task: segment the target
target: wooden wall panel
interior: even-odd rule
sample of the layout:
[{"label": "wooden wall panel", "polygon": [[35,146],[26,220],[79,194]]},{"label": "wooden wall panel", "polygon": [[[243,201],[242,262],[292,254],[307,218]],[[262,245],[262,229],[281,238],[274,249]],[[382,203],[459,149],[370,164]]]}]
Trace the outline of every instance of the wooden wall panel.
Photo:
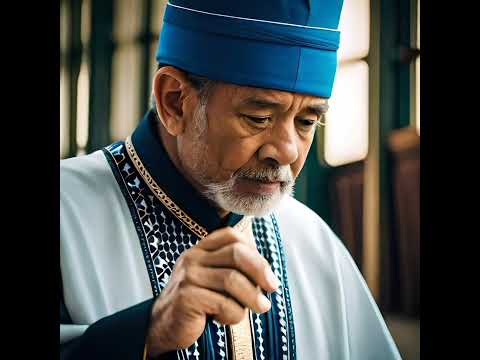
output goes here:
[{"label": "wooden wall panel", "polygon": [[364,169],[363,162],[358,162],[349,164],[336,168],[333,173],[330,184],[331,204],[334,225],[333,227],[338,235],[345,244],[360,270],[362,269],[363,247],[363,185]]},{"label": "wooden wall panel", "polygon": [[393,241],[394,249],[398,258],[398,280],[400,307],[401,312],[416,316],[420,311],[420,139],[415,130],[410,127],[393,131],[389,139],[389,145],[392,157],[392,166],[393,222],[392,230],[394,231]]}]

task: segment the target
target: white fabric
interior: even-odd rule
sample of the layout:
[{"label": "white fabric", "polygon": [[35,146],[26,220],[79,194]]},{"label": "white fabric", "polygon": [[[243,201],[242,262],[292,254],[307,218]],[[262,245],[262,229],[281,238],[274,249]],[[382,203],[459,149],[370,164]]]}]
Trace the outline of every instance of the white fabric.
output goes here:
[{"label": "white fabric", "polygon": [[61,333],[60,343],[63,343],[73,339],[81,335],[85,332],[88,327],[88,325],[75,325],[67,324],[69,325],[60,324],[60,335]]},{"label": "white fabric", "polygon": [[[60,170],[60,260],[65,304],[72,319],[75,324],[89,325],[104,317],[148,299],[153,296],[145,263],[135,228],[131,219],[130,212],[106,159],[101,150],[89,155],[61,161]],[[61,330],[61,342],[64,338],[65,328]]]},{"label": "white fabric", "polygon": [[[61,161],[61,235],[60,252],[65,304],[75,324],[88,325],[101,318],[152,297],[152,292],[138,237],[126,203],[103,153],[98,151],[89,155]],[[379,311],[362,277],[346,249],[331,230],[315,213],[293,198],[286,198],[276,212],[277,218],[287,257],[287,271],[293,310],[298,359],[360,359],[378,360],[401,359]],[[62,342],[71,337],[67,332],[68,324],[60,328]]]},{"label": "white fabric", "polygon": [[378,360],[401,359],[398,351],[382,317],[355,263],[342,243],[318,215],[294,198],[287,198],[276,212],[279,227],[285,249],[288,279],[292,301],[298,359],[339,359]]}]

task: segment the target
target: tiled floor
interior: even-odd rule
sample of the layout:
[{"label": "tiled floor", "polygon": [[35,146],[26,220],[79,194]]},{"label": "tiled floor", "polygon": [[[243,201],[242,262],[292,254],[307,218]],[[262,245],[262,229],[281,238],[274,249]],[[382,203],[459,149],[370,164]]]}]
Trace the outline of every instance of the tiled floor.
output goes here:
[{"label": "tiled floor", "polygon": [[385,318],[388,327],[394,339],[401,354],[403,360],[416,360],[420,359],[420,320],[392,314],[388,314]]}]

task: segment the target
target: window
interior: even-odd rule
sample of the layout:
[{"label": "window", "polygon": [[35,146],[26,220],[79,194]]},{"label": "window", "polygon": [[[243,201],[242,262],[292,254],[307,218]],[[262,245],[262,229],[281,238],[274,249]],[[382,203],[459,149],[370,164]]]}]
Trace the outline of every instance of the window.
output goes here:
[{"label": "window", "polygon": [[339,25],[341,33],[340,46],[338,53],[338,67],[331,99],[329,100],[330,108],[327,114],[324,135],[324,142],[318,142],[320,148],[320,156],[329,166],[337,166],[361,160],[366,157],[368,148],[368,112],[369,72],[366,60],[369,50],[370,28],[370,0],[349,0],[344,3]]},{"label": "window", "polygon": [[69,17],[68,6],[66,2],[62,1],[60,4],[60,35],[61,33],[60,42],[60,47],[61,51],[60,60],[60,158],[64,158],[68,156],[69,148],[69,144],[70,118],[69,114],[70,104],[69,82],[68,59],[69,38],[70,36],[69,25],[70,21]]},{"label": "window", "polygon": [[365,61],[355,61],[342,64],[341,69],[336,76],[335,87],[331,100],[329,101],[330,107],[328,113],[327,124],[325,130],[325,158],[328,164],[332,166],[336,166],[357,161],[365,158],[368,151],[368,97],[369,89],[368,66]]},{"label": "window", "polygon": [[90,29],[91,21],[91,0],[83,0],[81,10],[81,38],[82,50],[80,72],[78,76],[77,89],[77,101],[76,118],[77,116],[76,131],[77,155],[81,155],[86,153],[86,148],[88,140],[89,114],[89,97],[90,75],[89,53],[90,37],[91,33]]},{"label": "window", "polygon": [[[415,70],[414,68],[415,74],[415,123],[418,135],[420,135],[420,55],[418,55],[415,61]],[[416,22],[415,20],[416,28],[416,40],[415,38],[416,43],[415,45],[418,50],[420,50],[420,0],[418,0],[417,3]]]},{"label": "window", "polygon": [[77,86],[77,129],[76,133],[77,151],[77,155],[85,154],[88,140],[89,116],[89,67],[87,61],[84,56],[80,69]]},{"label": "window", "polygon": [[114,3],[113,28],[114,50],[112,64],[112,80],[111,123],[111,133],[112,141],[123,140],[131,133],[136,126],[141,115],[140,95],[141,91],[142,48],[139,38],[142,31],[142,21],[144,17],[144,10],[143,1],[133,0],[116,0]]},{"label": "window", "polygon": [[91,0],[75,1],[62,0],[60,4],[60,159],[83,154],[85,154],[88,136],[90,69],[89,56],[91,16]]}]

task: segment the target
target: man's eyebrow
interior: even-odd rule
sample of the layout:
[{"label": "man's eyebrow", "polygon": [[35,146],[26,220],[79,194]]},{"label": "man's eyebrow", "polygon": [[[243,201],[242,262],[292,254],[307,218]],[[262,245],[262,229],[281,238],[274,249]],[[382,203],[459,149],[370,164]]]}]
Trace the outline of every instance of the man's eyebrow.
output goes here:
[{"label": "man's eyebrow", "polygon": [[[253,107],[259,109],[272,109],[281,108],[282,104],[278,102],[271,100],[254,96],[246,99],[241,102],[239,106],[246,106]],[[328,111],[329,107],[328,103],[328,102],[310,105],[305,108],[305,112],[316,115],[316,116],[321,117]]]},{"label": "man's eyebrow", "polygon": [[324,103],[311,105],[306,107],[306,112],[313,114],[319,117],[320,118],[328,112],[329,106],[327,102]]},{"label": "man's eyebrow", "polygon": [[275,101],[270,100],[254,96],[253,97],[249,97],[243,100],[240,104],[240,106],[245,106],[254,107],[259,109],[274,108],[279,108],[283,105],[282,104]]}]

